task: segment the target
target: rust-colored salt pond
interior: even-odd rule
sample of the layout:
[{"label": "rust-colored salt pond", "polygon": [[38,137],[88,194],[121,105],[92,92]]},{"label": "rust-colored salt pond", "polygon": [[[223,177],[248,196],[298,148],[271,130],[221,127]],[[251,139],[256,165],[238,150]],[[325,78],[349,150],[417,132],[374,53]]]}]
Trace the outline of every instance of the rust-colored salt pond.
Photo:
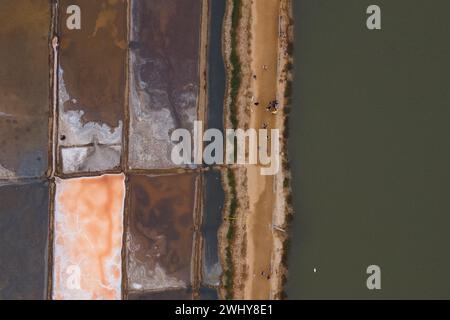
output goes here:
[{"label": "rust-colored salt pond", "polygon": [[130,67],[130,130],[129,159],[130,167],[142,169],[174,167],[170,155],[172,148],[170,136],[172,130],[178,128],[184,128],[192,130],[193,123],[197,118],[197,105],[199,86],[199,47],[201,12],[201,0],[150,0],[146,1],[132,0],[131,18]]},{"label": "rust-colored salt pond", "polygon": [[[127,22],[127,9],[126,0],[60,0],[59,23],[60,27],[59,66],[58,74],[59,80],[59,152],[59,170],[65,173],[98,171],[116,169],[120,165],[122,145],[122,134],[124,119],[126,80]],[[66,10],[73,5],[79,6],[81,14],[81,29],[69,30],[66,21],[70,16]]]},{"label": "rust-colored salt pond", "polygon": [[0,179],[5,179],[17,177],[40,177],[44,176],[48,163],[47,157],[48,147],[49,73],[49,35],[51,18],[50,17],[51,8],[49,0],[1,0],[0,5],[0,142]]},{"label": "rust-colored salt pond", "polygon": [[[149,297],[159,291],[189,288],[192,283],[193,243],[195,214],[197,203],[196,198],[198,179],[198,175],[194,173],[186,173],[184,174],[151,176],[141,175],[133,175],[129,177],[130,187],[130,208],[128,218],[127,243],[127,267],[129,298],[138,297]],[[185,298],[185,290],[179,290],[162,294],[162,296],[179,293],[178,298]]]},{"label": "rust-colored salt pond", "polygon": [[47,260],[49,208],[48,182],[38,180],[37,181],[8,184],[0,184],[0,300],[9,299],[45,299],[47,295]]},{"label": "rust-colored salt pond", "polygon": [[54,239],[53,299],[120,299],[122,274],[121,267],[121,257],[123,226],[123,217],[125,190],[125,175],[104,175],[99,177],[69,179],[65,180],[57,179],[56,184]]}]

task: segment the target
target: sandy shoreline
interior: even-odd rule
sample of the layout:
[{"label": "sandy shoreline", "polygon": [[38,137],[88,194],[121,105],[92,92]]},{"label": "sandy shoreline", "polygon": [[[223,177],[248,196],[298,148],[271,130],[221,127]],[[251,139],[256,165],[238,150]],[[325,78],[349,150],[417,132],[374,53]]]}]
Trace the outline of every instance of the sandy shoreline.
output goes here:
[{"label": "sandy shoreline", "polygon": [[[286,217],[290,212],[286,199],[291,187],[285,183],[285,178],[290,175],[287,166],[282,166],[278,174],[274,176],[262,176],[258,165],[236,168],[237,190],[239,205],[234,222],[236,231],[233,240],[227,240],[222,231],[221,249],[222,257],[225,253],[225,246],[230,245],[233,250],[233,298],[242,299],[281,299],[283,283],[286,271],[283,262],[284,247],[286,242]],[[242,65],[241,82],[237,102],[237,110],[240,128],[260,128],[265,122],[269,129],[279,128],[280,132],[280,150],[285,150],[283,137],[285,114],[282,109],[287,103],[285,96],[285,87],[290,72],[286,65],[292,59],[287,52],[287,44],[291,36],[291,0],[266,0],[250,1],[242,0],[241,17],[238,32],[237,51]],[[230,101],[229,81],[231,64],[229,60],[230,54],[231,12],[234,1],[228,1],[224,29],[224,42],[228,81],[225,123],[226,127],[232,127],[229,119]],[[278,100],[281,107],[276,116],[265,110],[265,106],[274,99]],[[229,223],[222,228],[228,229]],[[255,106],[255,101],[259,102],[259,106]],[[288,156],[283,153],[282,158]]]}]

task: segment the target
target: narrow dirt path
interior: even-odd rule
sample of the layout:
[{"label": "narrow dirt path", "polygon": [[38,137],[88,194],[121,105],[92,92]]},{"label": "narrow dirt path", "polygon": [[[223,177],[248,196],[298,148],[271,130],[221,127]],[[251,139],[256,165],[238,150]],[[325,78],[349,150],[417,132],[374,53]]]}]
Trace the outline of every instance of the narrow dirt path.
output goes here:
[{"label": "narrow dirt path", "polygon": [[[274,176],[261,176],[259,166],[249,166],[247,172],[250,208],[247,217],[247,248],[248,274],[244,294],[244,299],[270,299],[270,278],[272,271],[271,262],[273,246],[272,219],[275,202],[274,185]],[[266,110],[267,105],[277,97],[277,70],[278,48],[278,23],[280,0],[259,0],[252,3],[252,38],[251,42],[252,52],[252,80],[251,89],[254,98],[251,106],[250,127],[257,129],[262,128],[263,124],[267,125],[267,129],[274,129],[277,123],[276,116]]]}]

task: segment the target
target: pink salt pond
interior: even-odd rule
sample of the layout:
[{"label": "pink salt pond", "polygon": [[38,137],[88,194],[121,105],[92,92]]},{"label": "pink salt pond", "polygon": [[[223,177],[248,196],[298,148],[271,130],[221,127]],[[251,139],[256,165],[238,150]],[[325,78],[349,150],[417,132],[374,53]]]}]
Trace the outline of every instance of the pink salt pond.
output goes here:
[{"label": "pink salt pond", "polygon": [[125,191],[125,175],[104,175],[99,177],[67,179],[68,180],[57,179],[56,184],[55,213],[53,286],[53,299],[105,299],[112,300],[121,298],[121,259],[123,224],[123,215]]}]

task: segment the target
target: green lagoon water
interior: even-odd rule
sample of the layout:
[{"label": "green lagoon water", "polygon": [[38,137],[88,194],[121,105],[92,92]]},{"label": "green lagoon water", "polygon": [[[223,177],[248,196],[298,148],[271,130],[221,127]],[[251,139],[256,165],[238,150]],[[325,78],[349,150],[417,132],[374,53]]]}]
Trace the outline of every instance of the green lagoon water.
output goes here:
[{"label": "green lagoon water", "polygon": [[[415,298],[450,298],[450,149],[450,0],[392,0],[388,1],[342,0],[294,0],[295,30],[295,73],[293,113],[291,119],[290,156],[294,177],[295,220],[292,227],[292,240],[289,264],[290,272],[286,291],[290,299],[330,298],[384,299]],[[382,31],[369,31],[366,27],[366,8],[371,4],[380,5],[382,12]],[[366,286],[366,267],[373,264],[381,266],[381,290],[368,290]]]}]

